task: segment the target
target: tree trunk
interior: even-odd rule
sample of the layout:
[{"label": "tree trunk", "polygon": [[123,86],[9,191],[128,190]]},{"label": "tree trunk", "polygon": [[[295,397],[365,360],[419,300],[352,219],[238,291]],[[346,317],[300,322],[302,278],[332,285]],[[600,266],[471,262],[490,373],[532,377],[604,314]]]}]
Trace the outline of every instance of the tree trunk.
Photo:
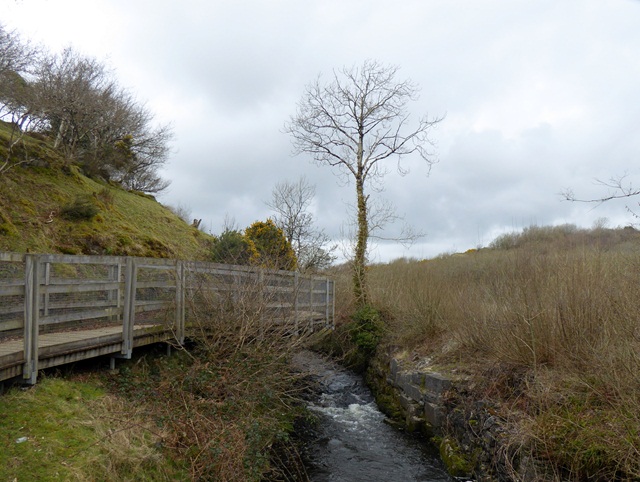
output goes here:
[{"label": "tree trunk", "polygon": [[364,194],[364,183],[361,176],[358,176],[356,180],[357,204],[357,236],[354,260],[353,284],[356,306],[361,307],[368,303],[368,295],[366,273],[366,254],[369,235],[367,204],[367,198]]}]

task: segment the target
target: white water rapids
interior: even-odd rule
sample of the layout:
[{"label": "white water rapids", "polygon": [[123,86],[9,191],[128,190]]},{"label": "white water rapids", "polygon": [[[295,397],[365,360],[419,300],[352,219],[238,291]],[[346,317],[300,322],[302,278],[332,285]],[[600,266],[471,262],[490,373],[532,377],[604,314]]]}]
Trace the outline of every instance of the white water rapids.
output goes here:
[{"label": "white water rapids", "polygon": [[320,421],[315,430],[315,435],[305,455],[311,480],[315,482],[355,482],[359,481],[374,482],[409,482],[413,481],[434,482],[448,482],[452,480],[443,469],[441,461],[426,452],[423,445],[417,440],[385,423],[385,417],[377,408],[372,395],[360,377],[311,352],[303,352],[296,357],[296,364],[303,371],[311,374],[318,383],[318,391],[308,404],[308,408],[319,416]]}]

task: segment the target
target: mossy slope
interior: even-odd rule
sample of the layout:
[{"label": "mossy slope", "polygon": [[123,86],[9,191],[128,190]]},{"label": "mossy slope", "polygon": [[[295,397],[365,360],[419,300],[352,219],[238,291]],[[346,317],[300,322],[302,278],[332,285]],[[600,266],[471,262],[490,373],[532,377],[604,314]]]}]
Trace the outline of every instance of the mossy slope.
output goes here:
[{"label": "mossy slope", "polygon": [[[105,255],[125,255],[187,259],[206,259],[211,237],[192,227],[152,197],[144,194],[124,191],[119,187],[84,177],[75,166],[67,166],[45,140],[26,137],[24,146],[14,152],[15,160],[28,159],[28,161],[0,173],[0,251]],[[78,201],[97,207],[97,213],[88,219],[74,219],[64,213]],[[8,130],[5,123],[0,125],[0,145],[6,149]]]}]

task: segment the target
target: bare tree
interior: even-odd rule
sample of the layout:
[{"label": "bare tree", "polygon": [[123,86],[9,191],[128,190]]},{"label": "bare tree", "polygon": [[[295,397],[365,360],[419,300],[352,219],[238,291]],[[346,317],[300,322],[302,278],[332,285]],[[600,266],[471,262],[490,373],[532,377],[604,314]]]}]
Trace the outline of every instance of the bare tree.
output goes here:
[{"label": "bare tree", "polygon": [[54,147],[62,150],[69,162],[77,160],[81,153],[86,147],[87,141],[91,132],[99,122],[107,105],[116,89],[116,85],[104,65],[94,59],[84,57],[72,49],[68,48],[58,55],[49,55],[38,64],[34,88],[38,96],[38,103],[55,139]]},{"label": "bare tree", "polygon": [[357,234],[354,252],[353,275],[354,294],[358,304],[366,304],[368,300],[365,268],[367,245],[370,236],[369,195],[367,190],[380,184],[388,170],[388,163],[393,159],[397,159],[396,168],[400,174],[406,174],[400,163],[402,157],[416,152],[430,165],[434,162],[428,149],[432,144],[428,137],[429,132],[442,118],[429,119],[425,116],[412,125],[406,107],[408,102],[417,99],[418,87],[410,81],[396,81],[398,67],[385,65],[368,59],[359,67],[344,68],[340,71],[333,73],[333,78],[327,83],[321,83],[320,76],[306,88],[295,114],[285,126],[285,130],[292,135],[295,153],[310,153],[318,164],[336,167],[339,172],[355,182],[357,214]]},{"label": "bare tree", "polygon": [[38,48],[32,47],[29,43],[22,40],[16,32],[10,32],[6,30],[2,24],[0,24],[0,86],[2,86],[2,92],[6,92],[5,85],[1,83],[5,79],[4,75],[8,73],[17,73],[21,74],[29,71],[34,64],[40,52]]},{"label": "bare tree", "polygon": [[282,229],[287,239],[290,243],[296,255],[299,270],[304,271],[318,270],[329,266],[336,258],[333,254],[337,246],[329,246],[330,240],[324,231],[315,227],[312,213],[309,211],[315,195],[315,187],[305,177],[301,177],[297,182],[285,181],[277,183],[272,192],[272,198],[267,204],[275,213],[274,220],[277,226]]},{"label": "bare tree", "polygon": [[[39,119],[33,116],[32,90],[26,78],[31,72],[40,54],[40,50],[22,41],[16,32],[8,32],[0,23],[0,120],[8,121],[9,135],[6,145],[7,149],[4,158],[0,160],[0,173],[29,160],[25,146],[24,137],[28,130],[36,128],[39,124]],[[22,145],[25,155],[21,160],[16,160],[14,156],[16,147]]]},{"label": "bare tree", "polygon": [[120,87],[105,66],[97,60],[82,56],[69,47],[59,55],[50,56],[39,63],[34,84],[42,114],[55,140],[54,147],[62,150],[68,162],[74,162],[80,165],[86,174],[116,181],[129,189],[153,193],[161,192],[170,184],[159,177],[158,170],[167,161],[172,134],[170,126],[152,127],[153,115],[145,108],[139,105],[131,95]]}]

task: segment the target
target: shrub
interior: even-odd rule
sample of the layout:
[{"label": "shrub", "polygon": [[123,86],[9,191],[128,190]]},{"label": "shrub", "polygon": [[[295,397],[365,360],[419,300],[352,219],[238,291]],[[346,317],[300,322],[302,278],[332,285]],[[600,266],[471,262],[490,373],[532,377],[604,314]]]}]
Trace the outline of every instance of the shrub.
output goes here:
[{"label": "shrub", "polygon": [[85,195],[86,196],[77,196],[73,203],[63,206],[61,210],[61,216],[72,221],[89,220],[95,217],[99,213],[99,209],[95,203],[93,198]]},{"label": "shrub", "polygon": [[367,355],[372,355],[375,351],[382,337],[384,330],[384,326],[380,312],[374,307],[370,305],[364,305],[356,311],[352,317],[353,321],[350,328],[351,337],[353,342],[357,348]]},{"label": "shrub", "polygon": [[271,218],[264,222],[258,221],[254,223],[245,230],[245,237],[253,244],[254,250],[251,256],[252,263],[266,268],[288,270],[292,270],[296,268],[297,262],[294,250],[281,229],[277,227]]},{"label": "shrub", "polygon": [[226,230],[220,236],[215,236],[212,244],[211,255],[212,261],[218,263],[244,265],[249,264],[252,252],[252,244],[240,231],[234,230]]},{"label": "shrub", "polygon": [[377,309],[370,305],[364,305],[357,310],[351,317],[351,320],[344,328],[348,334],[348,340],[351,348],[346,350],[345,359],[347,365],[357,372],[362,372],[366,370],[375,352],[385,333],[385,322],[382,313]]}]

